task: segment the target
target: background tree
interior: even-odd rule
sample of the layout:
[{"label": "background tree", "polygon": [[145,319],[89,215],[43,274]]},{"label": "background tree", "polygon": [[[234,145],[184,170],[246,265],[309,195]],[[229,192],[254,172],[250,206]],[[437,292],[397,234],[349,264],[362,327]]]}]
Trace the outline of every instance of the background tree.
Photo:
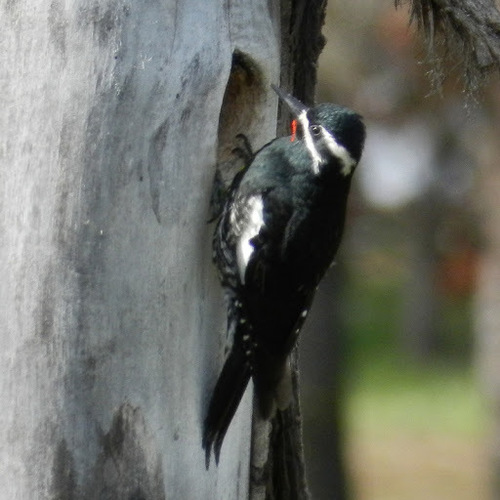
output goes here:
[{"label": "background tree", "polygon": [[[500,369],[497,361],[500,357],[500,278],[500,241],[498,234],[500,207],[495,201],[498,196],[498,153],[495,124],[498,120],[498,90],[491,90],[487,108],[490,116],[494,117],[490,131],[495,138],[487,134],[476,136],[475,151],[479,153],[482,181],[477,193],[483,221],[483,233],[486,243],[483,249],[480,264],[480,278],[478,284],[476,315],[478,346],[478,364],[483,374],[484,386],[493,420],[492,435],[491,460],[493,484],[492,499],[500,496],[500,463],[499,434]],[[439,85],[443,80],[443,69],[450,57],[459,62],[458,70],[463,76],[463,81],[466,89],[475,92],[489,74],[500,68],[500,15],[493,1],[478,1],[466,0],[458,4],[450,1],[438,2],[431,0],[411,2],[411,16],[428,40],[430,57],[436,65],[433,75]]]}]

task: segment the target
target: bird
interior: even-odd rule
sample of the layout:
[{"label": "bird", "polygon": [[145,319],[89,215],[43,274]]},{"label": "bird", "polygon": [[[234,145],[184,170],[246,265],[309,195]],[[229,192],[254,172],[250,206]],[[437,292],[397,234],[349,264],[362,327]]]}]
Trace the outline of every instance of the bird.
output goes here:
[{"label": "bird", "polygon": [[273,89],[294,115],[292,136],[276,138],[251,155],[245,166],[234,176],[214,232],[213,243],[213,257],[224,292],[227,309],[227,331],[231,347],[212,393],[202,431],[202,445],[208,470],[212,448],[217,466],[224,438],[248,384],[252,378],[259,413],[262,419],[270,419],[277,410],[285,410],[291,402],[290,355],[295,345],[321,279],[334,260],[344,229],[347,201],[353,174],[362,154],[366,133],[361,116],[347,107],[325,102],[310,108],[279,87],[272,85]]}]

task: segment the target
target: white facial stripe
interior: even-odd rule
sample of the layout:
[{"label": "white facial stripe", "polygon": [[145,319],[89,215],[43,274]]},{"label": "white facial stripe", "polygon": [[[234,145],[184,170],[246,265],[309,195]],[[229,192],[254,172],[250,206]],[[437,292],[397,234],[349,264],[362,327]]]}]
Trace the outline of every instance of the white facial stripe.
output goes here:
[{"label": "white facial stripe", "polygon": [[303,132],[304,136],[304,140],[307,148],[310,154],[312,161],[312,166],[314,174],[318,175],[319,171],[319,166],[322,162],[321,156],[319,154],[316,148],[312,137],[309,130],[309,122],[307,118],[307,112],[305,109],[297,118],[302,127]]},{"label": "white facial stripe", "polygon": [[356,161],[352,157],[344,146],[340,145],[330,133],[325,129],[321,126],[322,130],[323,139],[325,144],[333,156],[339,159],[342,165],[341,173],[345,176],[349,175],[352,171],[356,164]]},{"label": "white facial stripe", "polygon": [[[324,143],[330,152],[334,157],[338,158],[342,165],[341,171],[342,175],[346,176],[350,174],[355,166],[356,162],[349,153],[346,148],[338,143],[335,139],[325,128],[321,126],[322,136]],[[309,129],[309,121],[307,118],[307,111],[304,110],[297,118],[302,127],[305,143],[312,160],[312,168],[315,175],[319,174],[319,166],[323,163],[323,159],[317,149]]]},{"label": "white facial stripe", "polygon": [[258,196],[250,197],[247,203],[247,211],[248,217],[245,224],[245,228],[241,235],[237,245],[237,261],[241,282],[244,284],[245,271],[251,256],[254,251],[254,247],[251,243],[251,239],[258,235],[264,223],[263,214],[263,202],[262,197]]}]

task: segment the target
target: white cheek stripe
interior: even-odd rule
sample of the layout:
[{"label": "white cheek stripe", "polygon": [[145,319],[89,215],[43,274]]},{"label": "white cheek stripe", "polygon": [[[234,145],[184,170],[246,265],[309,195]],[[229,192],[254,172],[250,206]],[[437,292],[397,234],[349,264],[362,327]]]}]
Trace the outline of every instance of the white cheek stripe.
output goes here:
[{"label": "white cheek stripe", "polygon": [[316,148],[312,137],[309,130],[309,122],[307,118],[307,112],[305,109],[297,118],[301,125],[303,131],[305,144],[310,154],[312,161],[312,168],[315,175],[319,174],[319,167],[322,162],[322,159]]},{"label": "white cheek stripe", "polygon": [[[343,176],[347,176],[351,174],[356,162],[349,153],[346,148],[339,144],[335,139],[325,128],[321,126],[322,136],[324,143],[332,155],[340,160],[342,164],[341,172]],[[323,159],[317,149],[309,129],[309,122],[307,118],[307,111],[303,111],[297,118],[301,125],[303,131],[305,144],[312,159],[312,170],[315,175],[319,174],[319,166],[323,163]]]},{"label": "white cheek stripe", "polygon": [[356,162],[349,153],[346,148],[339,144],[334,138],[328,131],[322,127],[324,141],[327,147],[333,156],[339,159],[342,164],[341,173],[345,176],[349,175],[352,171],[356,164]]},{"label": "white cheek stripe", "polygon": [[251,243],[251,239],[258,235],[264,223],[263,214],[263,201],[261,196],[253,196],[248,201],[248,218],[245,225],[246,226],[240,237],[237,246],[237,261],[241,283],[244,284],[245,271],[251,256],[254,251],[254,247]]}]

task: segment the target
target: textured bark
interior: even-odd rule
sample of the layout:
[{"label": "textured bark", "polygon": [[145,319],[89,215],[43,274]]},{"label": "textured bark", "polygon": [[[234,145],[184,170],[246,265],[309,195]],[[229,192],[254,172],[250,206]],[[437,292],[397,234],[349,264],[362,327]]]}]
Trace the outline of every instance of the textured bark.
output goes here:
[{"label": "textured bark", "polygon": [[279,5],[266,0],[205,2],[201,0],[129,2],[124,0],[15,2],[1,1],[0,152],[0,299],[0,365],[3,375],[0,381],[0,481],[3,499],[43,498],[149,498],[245,498],[248,493],[251,398],[247,395],[226,439],[219,467],[206,472],[201,444],[201,428],[208,396],[222,361],[224,346],[224,305],[210,257],[211,227],[206,224],[219,133],[217,125],[235,50],[243,51],[253,62],[261,90],[256,101],[238,100],[232,109],[246,112],[244,126],[253,143],[259,146],[275,135],[277,101],[268,84],[279,80]]}]

